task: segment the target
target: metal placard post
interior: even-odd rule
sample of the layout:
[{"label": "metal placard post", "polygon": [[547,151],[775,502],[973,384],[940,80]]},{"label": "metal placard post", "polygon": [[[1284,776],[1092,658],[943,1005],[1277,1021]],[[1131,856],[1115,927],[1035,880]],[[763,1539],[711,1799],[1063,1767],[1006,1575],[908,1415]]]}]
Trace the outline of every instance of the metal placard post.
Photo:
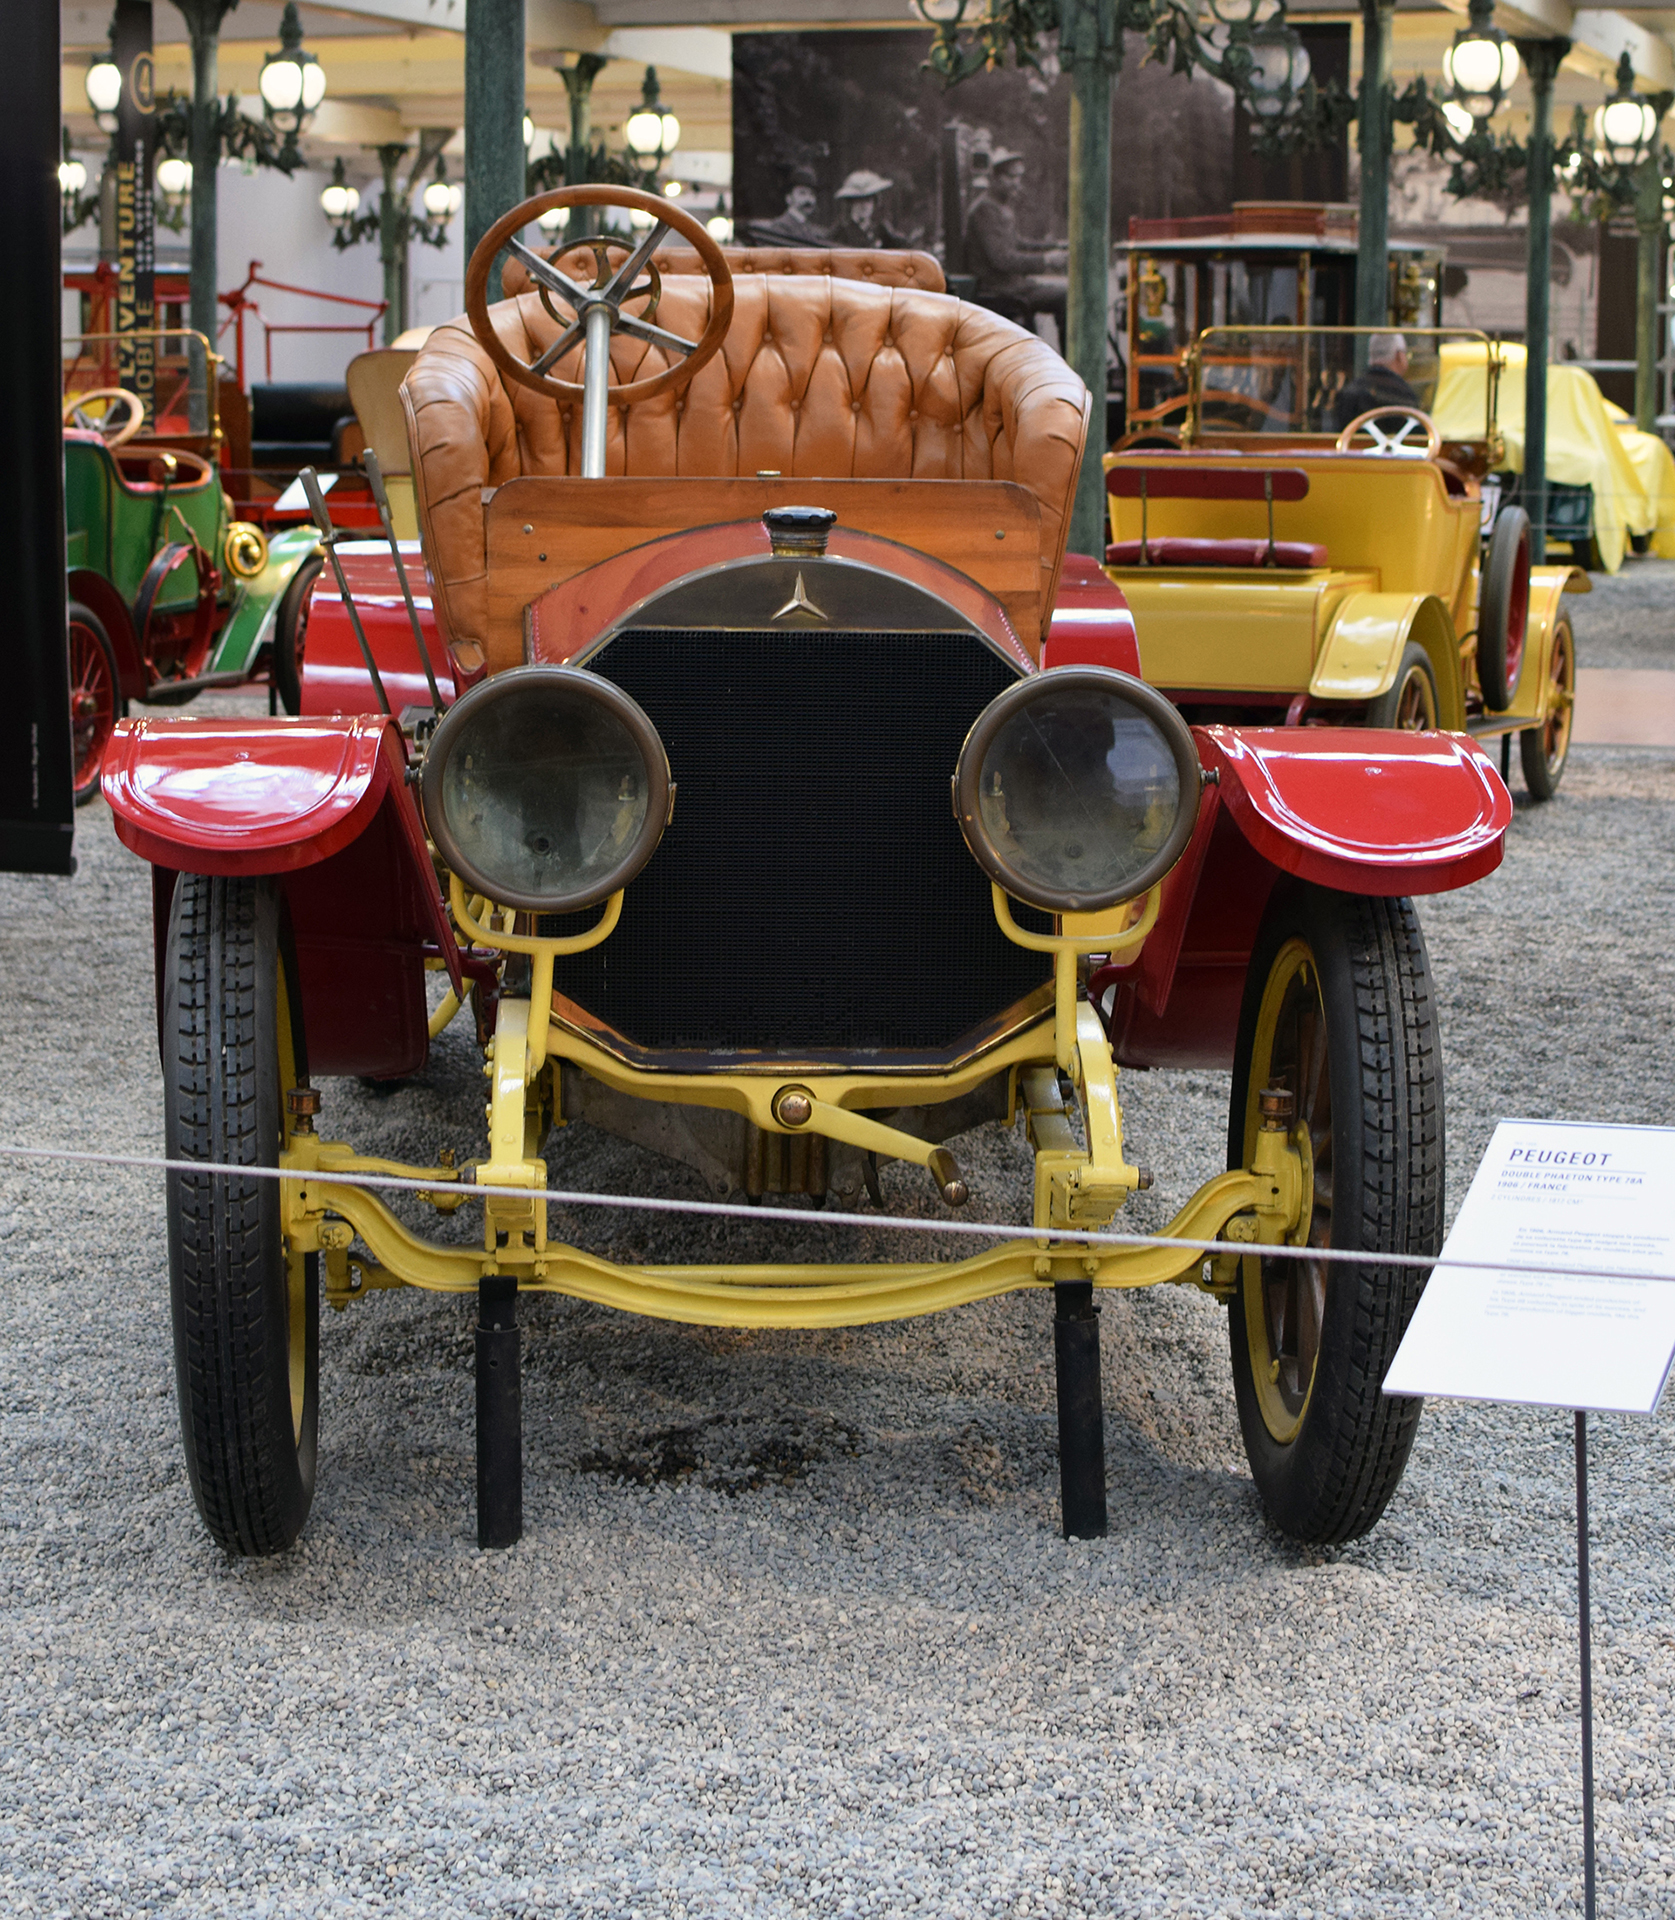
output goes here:
[{"label": "metal placard post", "polygon": [[1503,1120],[1498,1126],[1384,1384],[1384,1392],[1559,1407],[1573,1412],[1577,1528],[1584,1905],[1588,1920],[1597,1912],[1586,1411],[1652,1413],[1662,1396],[1675,1355],[1675,1235],[1664,1200],[1675,1180],[1675,1130]]}]

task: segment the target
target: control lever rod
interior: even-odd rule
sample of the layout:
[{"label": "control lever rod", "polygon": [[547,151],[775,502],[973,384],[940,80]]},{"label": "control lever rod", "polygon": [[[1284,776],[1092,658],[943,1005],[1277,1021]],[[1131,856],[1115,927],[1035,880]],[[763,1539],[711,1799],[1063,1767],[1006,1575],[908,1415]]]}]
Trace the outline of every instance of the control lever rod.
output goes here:
[{"label": "control lever rod", "polygon": [[335,549],[339,533],[332,525],[325,497],[319,486],[317,471],[310,465],[300,470],[299,479],[309,503],[311,513],[332,567],[367,669],[381,708],[386,717],[393,717],[392,709]]},{"label": "control lever rod", "polygon": [[441,719],[444,709],[428,649],[416,611],[393,523],[381,468],[374,450],[369,446],[364,450],[363,462],[389,545],[436,716]]}]

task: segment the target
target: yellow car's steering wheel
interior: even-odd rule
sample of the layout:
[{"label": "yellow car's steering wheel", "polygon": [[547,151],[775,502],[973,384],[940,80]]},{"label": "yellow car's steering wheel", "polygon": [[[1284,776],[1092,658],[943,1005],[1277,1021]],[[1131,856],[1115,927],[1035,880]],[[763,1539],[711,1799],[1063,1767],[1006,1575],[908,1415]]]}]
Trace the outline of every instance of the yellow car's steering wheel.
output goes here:
[{"label": "yellow car's steering wheel", "polygon": [[[1441,450],[1442,437],[1432,417],[1416,406],[1397,403],[1373,407],[1351,420],[1338,435],[1335,445],[1338,451],[1360,451],[1388,457],[1435,459]],[[1366,434],[1375,444],[1369,449],[1355,449],[1352,444],[1357,434]],[[1423,448],[1407,443],[1416,428],[1424,431],[1426,438]],[[1394,417],[1402,423],[1392,433],[1378,423]]]}]

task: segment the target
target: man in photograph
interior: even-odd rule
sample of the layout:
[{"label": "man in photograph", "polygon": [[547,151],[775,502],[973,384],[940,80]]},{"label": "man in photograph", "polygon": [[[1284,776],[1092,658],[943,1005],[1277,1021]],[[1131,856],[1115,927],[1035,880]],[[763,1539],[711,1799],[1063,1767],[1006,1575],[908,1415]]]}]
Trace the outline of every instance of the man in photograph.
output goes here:
[{"label": "man in photograph", "polygon": [[1057,322],[1060,351],[1065,342],[1067,293],[1064,249],[1060,243],[1025,238],[1019,231],[1018,214],[1025,183],[1025,156],[1001,147],[993,150],[988,184],[968,211],[965,230],[966,269],[976,276],[978,300],[995,295],[1019,306],[1032,321],[1036,313],[1051,313]]},{"label": "man in photograph", "polygon": [[848,175],[834,197],[840,209],[840,218],[830,240],[834,247],[865,249],[906,249],[912,241],[888,225],[878,210],[881,196],[891,189],[893,181],[870,170],[860,169]]},{"label": "man in photograph", "polygon": [[[1376,407],[1386,404],[1396,409],[1421,410],[1419,395],[1406,378],[1409,360],[1405,338],[1398,332],[1373,333],[1368,344],[1369,363],[1365,371],[1348,381],[1338,395],[1335,405],[1336,423],[1340,431],[1354,419]],[[1381,421],[1377,423],[1388,431],[1396,423]]]},{"label": "man in photograph", "polygon": [[747,244],[788,247],[824,247],[830,244],[825,230],[814,224],[813,217],[817,207],[817,181],[811,169],[799,167],[792,171],[783,212],[772,221],[747,223],[741,235]]}]

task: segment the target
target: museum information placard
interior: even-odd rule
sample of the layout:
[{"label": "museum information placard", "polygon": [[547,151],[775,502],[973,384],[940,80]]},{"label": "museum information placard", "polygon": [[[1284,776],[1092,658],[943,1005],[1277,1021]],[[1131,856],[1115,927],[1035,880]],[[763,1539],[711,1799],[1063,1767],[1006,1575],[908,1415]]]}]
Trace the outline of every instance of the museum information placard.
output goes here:
[{"label": "museum information placard", "polygon": [[[1663,1393],[1675,1347],[1675,1130],[1505,1120],[1498,1125],[1384,1384],[1385,1393],[1539,1404],[1569,1408],[1651,1413]],[[1449,1262],[1507,1262],[1513,1270],[1453,1265]]]}]

